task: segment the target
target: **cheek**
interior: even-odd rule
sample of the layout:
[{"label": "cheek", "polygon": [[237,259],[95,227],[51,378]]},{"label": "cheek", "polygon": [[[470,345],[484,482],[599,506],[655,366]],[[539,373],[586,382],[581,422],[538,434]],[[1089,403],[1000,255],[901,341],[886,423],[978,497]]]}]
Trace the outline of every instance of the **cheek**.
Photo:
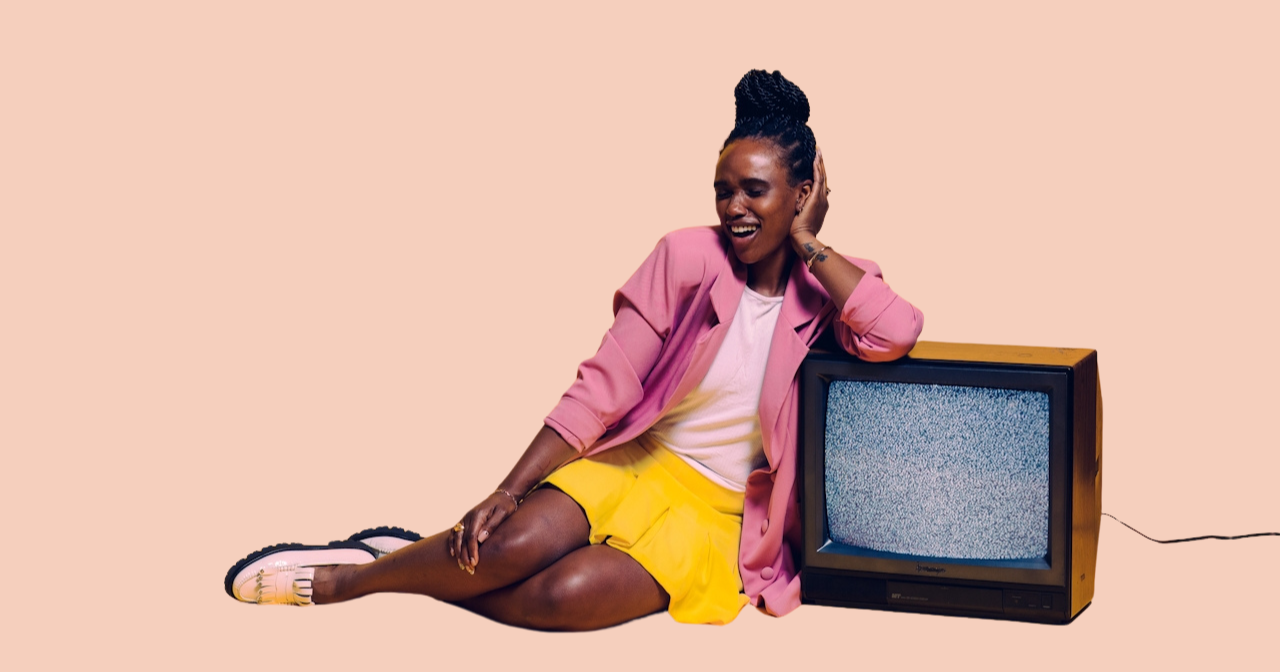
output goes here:
[{"label": "cheek", "polygon": [[775,221],[780,228],[789,228],[795,214],[789,203],[784,201],[776,204],[771,210],[771,219]]}]

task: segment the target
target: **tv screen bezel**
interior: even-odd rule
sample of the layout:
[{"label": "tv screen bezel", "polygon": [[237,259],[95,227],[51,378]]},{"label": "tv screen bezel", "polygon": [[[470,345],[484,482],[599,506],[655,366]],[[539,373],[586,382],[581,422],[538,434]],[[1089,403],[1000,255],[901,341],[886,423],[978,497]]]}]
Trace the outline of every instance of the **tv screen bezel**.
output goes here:
[{"label": "tv screen bezel", "polygon": [[[929,581],[968,581],[1066,588],[1071,548],[1070,525],[1072,470],[1072,368],[1064,366],[1025,365],[906,359],[891,363],[867,363],[843,353],[811,352],[801,368],[801,471],[803,478],[803,550],[802,567],[855,573],[859,575]],[[1049,397],[1050,415],[1048,552],[1044,560],[970,560],[896,555],[847,546],[831,539],[826,523],[824,443],[827,393],[830,383],[837,380],[978,387],[1045,392]]]}]

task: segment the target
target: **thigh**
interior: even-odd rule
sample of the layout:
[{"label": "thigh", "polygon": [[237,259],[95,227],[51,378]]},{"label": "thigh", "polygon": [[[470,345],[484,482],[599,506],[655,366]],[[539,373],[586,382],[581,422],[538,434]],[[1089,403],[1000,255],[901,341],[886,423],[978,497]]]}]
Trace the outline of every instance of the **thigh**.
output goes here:
[{"label": "thigh", "polygon": [[625,553],[605,545],[594,545],[575,550],[521,583],[459,603],[463,607],[499,622],[541,630],[590,630],[608,627],[665,610],[670,600],[669,595],[641,565]]}]

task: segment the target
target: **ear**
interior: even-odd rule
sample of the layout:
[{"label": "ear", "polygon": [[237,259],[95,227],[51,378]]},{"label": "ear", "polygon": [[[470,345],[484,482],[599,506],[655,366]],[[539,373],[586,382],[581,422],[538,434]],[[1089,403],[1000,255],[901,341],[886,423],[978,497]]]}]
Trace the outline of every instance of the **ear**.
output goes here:
[{"label": "ear", "polygon": [[796,194],[795,213],[799,214],[812,192],[813,186],[813,180],[803,180],[796,188]]}]

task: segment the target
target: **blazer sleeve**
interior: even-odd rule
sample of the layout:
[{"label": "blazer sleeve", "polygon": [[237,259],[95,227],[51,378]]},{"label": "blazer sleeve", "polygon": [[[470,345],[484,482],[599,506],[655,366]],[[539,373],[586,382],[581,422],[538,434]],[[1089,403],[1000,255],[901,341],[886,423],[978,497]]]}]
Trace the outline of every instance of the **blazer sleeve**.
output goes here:
[{"label": "blazer sleeve", "polygon": [[849,297],[834,325],[835,338],[847,352],[867,361],[890,361],[906,355],[914,346],[923,328],[923,316],[921,311],[899,296],[885,283],[879,265],[869,260],[847,257],[849,261],[863,270],[865,274]]},{"label": "blazer sleeve", "polygon": [[579,366],[576,379],[544,421],[580,452],[588,449],[607,431],[614,426],[643,398],[644,382],[656,364],[666,341],[698,284],[685,281],[693,277],[701,277],[704,265],[679,254],[679,246],[672,243],[669,234],[661,239],[653,251],[626,283],[615,294],[613,304],[614,322],[606,333],[596,354]]}]

